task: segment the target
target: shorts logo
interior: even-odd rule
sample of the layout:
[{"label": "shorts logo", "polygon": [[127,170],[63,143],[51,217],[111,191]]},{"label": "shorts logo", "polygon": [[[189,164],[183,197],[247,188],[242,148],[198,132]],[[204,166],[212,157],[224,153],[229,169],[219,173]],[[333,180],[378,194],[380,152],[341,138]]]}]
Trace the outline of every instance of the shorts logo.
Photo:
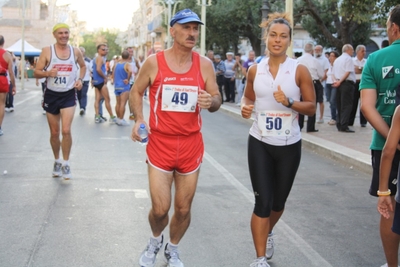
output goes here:
[{"label": "shorts logo", "polygon": [[382,78],[385,79],[389,79],[394,78],[394,67],[392,66],[386,66],[388,67],[383,67],[382,70]]}]

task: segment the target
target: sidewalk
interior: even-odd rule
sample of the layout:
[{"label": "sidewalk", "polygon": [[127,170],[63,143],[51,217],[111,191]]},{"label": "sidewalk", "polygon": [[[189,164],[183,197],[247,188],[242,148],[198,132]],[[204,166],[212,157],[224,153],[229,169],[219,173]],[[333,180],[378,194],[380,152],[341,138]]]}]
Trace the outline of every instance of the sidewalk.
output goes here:
[{"label": "sidewalk", "polygon": [[[330,118],[329,102],[325,102],[324,109],[324,123],[320,124],[316,123],[316,128],[320,132],[310,133],[306,133],[304,128],[302,131],[302,136],[303,146],[313,151],[318,154],[331,158],[351,168],[355,168],[367,173],[372,173],[370,153],[369,147],[372,136],[372,128],[368,123],[366,127],[361,127],[359,121],[359,115],[356,116],[355,123],[352,129],[355,130],[355,133],[338,132],[335,126],[327,125]],[[223,102],[225,103],[220,108],[226,111],[240,116],[240,109],[236,104]],[[319,106],[318,104],[317,115],[317,119],[319,116]]]}]

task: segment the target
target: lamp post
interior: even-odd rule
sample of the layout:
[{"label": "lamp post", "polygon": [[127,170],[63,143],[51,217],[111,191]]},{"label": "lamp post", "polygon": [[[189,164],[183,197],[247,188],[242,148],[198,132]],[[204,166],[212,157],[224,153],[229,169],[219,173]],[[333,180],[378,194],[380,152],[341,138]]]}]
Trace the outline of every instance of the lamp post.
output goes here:
[{"label": "lamp post", "polygon": [[[286,0],[285,9],[285,11],[289,14],[291,22],[292,20],[293,22],[293,0]],[[292,40],[289,47],[287,51],[287,54],[288,56],[293,58],[293,38],[294,22],[293,25],[291,40]]]},{"label": "lamp post", "polygon": [[150,36],[152,39],[151,54],[155,53],[154,48],[155,37],[158,35],[154,32],[152,32],[151,31]]},{"label": "lamp post", "polygon": [[207,4],[207,0],[198,0],[197,3],[197,4],[201,6],[201,20],[204,24],[201,28],[201,35],[200,50],[200,54],[204,56],[205,54],[205,44],[206,26],[206,7],[212,5],[212,0],[208,0],[208,2]]},{"label": "lamp post", "polygon": [[[178,3],[181,3],[181,1],[170,0],[166,0],[162,1],[160,0],[160,3],[164,5],[164,9],[166,3],[167,5],[167,9],[168,13],[167,18],[168,21],[165,21],[165,22],[167,26],[167,48],[169,48],[171,44],[170,31],[170,27],[169,23],[171,20],[172,16],[172,11],[174,14]],[[172,6],[173,8],[173,12],[172,10]],[[165,3],[163,2],[165,1]]]},{"label": "lamp post", "polygon": [[[268,14],[270,10],[269,3],[269,1],[267,0],[263,0],[261,9],[262,13],[262,22],[268,19]],[[265,42],[263,39],[265,32],[264,28],[263,27],[261,34],[261,41],[260,50],[261,55],[263,55],[265,54],[266,46]]]}]

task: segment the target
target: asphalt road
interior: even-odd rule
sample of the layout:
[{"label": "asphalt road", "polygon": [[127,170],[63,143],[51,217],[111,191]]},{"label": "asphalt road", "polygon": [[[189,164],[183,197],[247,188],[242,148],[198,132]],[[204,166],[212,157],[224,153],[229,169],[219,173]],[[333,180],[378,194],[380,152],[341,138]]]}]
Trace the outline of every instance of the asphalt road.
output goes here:
[{"label": "asphalt road", "polygon": [[[0,267],[45,267],[82,266],[86,267],[137,266],[138,257],[145,246],[150,233],[147,216],[150,205],[148,190],[145,148],[130,140],[131,127],[94,123],[93,99],[91,90],[88,113],[82,117],[76,112],[73,127],[73,144],[71,158],[72,181],[51,178],[53,159],[49,142],[49,132],[45,116],[41,114],[40,104],[41,92],[39,88],[34,87],[17,93],[15,112],[6,114],[3,124],[4,134],[0,139]],[[273,267],[328,267],[333,266],[344,267],[379,266],[385,263],[378,230],[379,217],[376,208],[376,199],[368,195],[369,175],[343,166],[331,160],[304,149],[300,168],[283,216],[275,229],[276,252],[269,264]],[[247,166],[246,145],[250,122],[223,111],[210,114],[206,110],[203,114],[203,134],[206,146],[197,192],[193,205],[191,226],[180,244],[181,258],[187,267],[249,266],[255,256],[249,225],[253,204],[253,200]],[[162,266],[163,257],[161,252],[156,266]],[[146,114],[149,108],[145,105]],[[168,240],[168,230],[165,234]]]}]

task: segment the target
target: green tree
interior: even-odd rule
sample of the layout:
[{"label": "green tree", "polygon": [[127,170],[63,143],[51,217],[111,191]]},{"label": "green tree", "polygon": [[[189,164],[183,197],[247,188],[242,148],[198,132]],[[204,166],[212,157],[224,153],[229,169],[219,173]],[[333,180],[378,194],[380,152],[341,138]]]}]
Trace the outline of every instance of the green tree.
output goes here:
[{"label": "green tree", "polygon": [[92,33],[86,34],[83,37],[84,42],[80,45],[83,46],[86,50],[86,55],[92,59],[97,52],[97,45],[104,43],[108,45],[109,51],[107,57],[107,59],[111,59],[114,55],[120,55],[123,48],[118,45],[115,40],[117,39],[118,32],[115,30],[103,30]]},{"label": "green tree", "polygon": [[368,44],[370,40],[371,26],[374,22],[382,23],[382,19],[386,19],[387,11],[395,4],[394,0],[385,1],[369,0],[345,0],[341,1],[335,0],[296,0],[294,8],[294,14],[295,22],[300,22],[303,28],[309,32],[311,37],[318,43],[326,47],[334,47],[340,52],[344,44],[349,43],[354,46],[360,44]]}]

